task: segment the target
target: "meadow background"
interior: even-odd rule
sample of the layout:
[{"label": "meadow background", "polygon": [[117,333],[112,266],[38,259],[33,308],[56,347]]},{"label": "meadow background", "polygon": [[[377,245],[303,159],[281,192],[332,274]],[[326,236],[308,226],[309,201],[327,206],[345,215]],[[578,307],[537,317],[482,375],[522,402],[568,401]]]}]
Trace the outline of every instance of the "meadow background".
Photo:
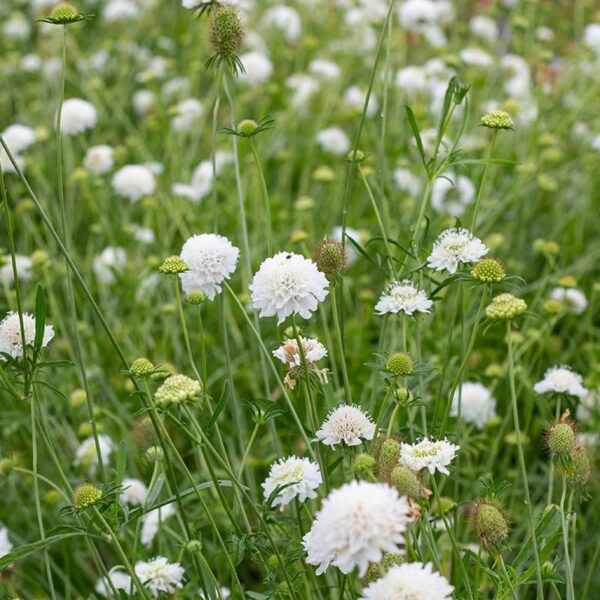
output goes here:
[{"label": "meadow background", "polygon": [[[600,11],[593,1],[297,0],[240,0],[235,4],[245,36],[236,52],[244,70],[205,64],[219,49],[208,31],[222,6],[190,0],[82,0],[75,8],[87,18],[65,25],[46,22],[55,4],[44,0],[3,0],[0,6],[0,128],[3,132],[0,233],[0,318],[15,310],[54,327],[55,336],[42,348],[41,331],[21,356],[11,356],[0,325],[0,458],[0,591],[8,598],[144,597],[135,587],[106,584],[108,571],[128,578],[135,566],[161,556],[182,569],[173,588],[141,583],[147,597],[212,598],[358,598],[397,561],[429,563],[451,583],[455,598],[596,598],[600,593],[600,505],[597,472],[600,372],[599,307]],[[410,503],[421,512],[408,527],[409,552],[363,574],[343,574],[333,566],[317,577],[301,542],[329,491],[351,481],[391,481],[380,452],[385,437],[412,445],[425,436],[461,446],[446,475],[419,473],[422,489]],[[308,319],[259,318],[248,287],[263,260],[281,251],[310,257],[331,236],[343,242],[346,263],[329,278],[329,294]],[[185,298],[176,276],[158,270],[192,235],[218,232],[241,250],[236,270],[214,299]],[[481,283],[465,262],[455,276],[428,268],[426,259],[442,230],[464,226],[481,239],[509,276],[499,283]],[[295,499],[280,511],[261,487],[276,460],[296,455],[317,462],[326,480],[305,503]],[[343,403],[355,404],[381,423],[380,439],[331,447],[314,439],[328,413]],[[295,387],[285,384],[286,368],[271,352],[298,335],[319,340],[328,351],[317,372],[300,371]],[[428,313],[377,315],[374,306],[393,280],[411,279],[434,303]],[[454,395],[464,382],[481,383],[496,403],[480,424],[449,414]],[[192,402],[155,407],[155,392],[172,372],[203,382]],[[567,365],[582,377],[585,393],[537,393],[533,388],[554,365]],[[504,529],[495,544],[472,521],[481,498],[502,506]],[[509,322],[486,317],[484,306],[503,291],[527,301],[527,311]],[[568,408],[577,438],[560,459],[548,449],[547,433]],[[508,130],[481,126],[481,117],[494,110],[505,110],[514,122]],[[103,495],[87,509],[72,491],[86,481]],[[61,100],[77,98],[92,104],[62,109],[63,136],[57,136],[56,119]],[[415,366],[398,374],[387,358],[397,352],[407,353]],[[425,581],[418,595],[373,595],[368,598],[438,598]],[[142,174],[115,176],[125,165],[145,165]],[[139,357],[154,365],[147,373],[130,369]],[[486,413],[476,395],[472,415]]]}]

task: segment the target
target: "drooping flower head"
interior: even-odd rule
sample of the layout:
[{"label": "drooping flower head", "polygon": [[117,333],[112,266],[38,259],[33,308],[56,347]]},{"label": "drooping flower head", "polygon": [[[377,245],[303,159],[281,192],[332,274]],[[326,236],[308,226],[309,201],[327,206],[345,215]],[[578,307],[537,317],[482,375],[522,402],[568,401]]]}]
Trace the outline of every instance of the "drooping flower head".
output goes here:
[{"label": "drooping flower head", "polygon": [[[11,311],[0,323],[0,352],[10,355],[14,359],[23,357],[23,341],[19,314]],[[35,319],[31,314],[22,313],[25,346],[33,346],[35,339]],[[42,343],[42,347],[46,347],[55,335],[52,325],[45,325]],[[0,355],[0,361],[4,362],[6,359]]]},{"label": "drooping flower head", "polygon": [[404,280],[392,283],[382,295],[375,307],[376,313],[381,315],[386,314],[395,314],[402,312],[410,316],[416,312],[429,313],[433,303],[424,292],[418,289],[413,283],[408,280]]},{"label": "drooping flower head", "polygon": [[272,465],[268,476],[262,484],[265,502],[278,487],[283,486],[273,501],[271,506],[280,506],[281,510],[296,497],[300,502],[317,497],[316,490],[322,482],[322,476],[318,465],[306,458],[300,458],[294,456],[280,459]]},{"label": "drooping flower head", "polygon": [[307,553],[307,563],[317,566],[317,575],[321,574],[331,565],[339,568],[342,573],[349,573],[357,566],[360,577],[364,575],[370,562],[376,563],[380,562],[385,552],[401,553],[404,542],[404,533],[411,519],[409,503],[405,497],[399,495],[397,491],[386,484],[361,481],[352,481],[331,492],[316,515],[310,531],[303,537],[303,545]]},{"label": "drooping flower head", "polygon": [[144,586],[157,598],[160,593],[172,594],[178,589],[183,587],[184,568],[178,563],[169,563],[167,558],[159,556],[145,562],[140,561],[135,564],[135,573]]},{"label": "drooping flower head", "polygon": [[221,283],[230,277],[235,270],[239,255],[239,249],[231,244],[226,237],[215,234],[201,234],[190,237],[183,245],[181,252],[181,257],[189,267],[188,271],[180,274],[183,289],[186,294],[198,291],[202,292],[211,300],[215,299],[216,294],[222,292]]},{"label": "drooping flower head", "polygon": [[327,355],[327,350],[318,340],[311,338],[306,338],[300,337],[304,358],[307,364],[303,364],[303,358],[299,348],[298,341],[294,339],[287,339],[277,350],[273,351],[273,356],[279,359],[287,367],[287,371],[284,381],[290,388],[294,388],[299,377],[304,373],[305,369],[313,373],[324,375],[326,380],[327,369],[319,369],[316,363]]},{"label": "drooping flower head", "polygon": [[297,254],[285,252],[281,252],[263,261],[250,286],[252,300],[254,307],[260,310],[260,317],[268,317],[277,315],[279,324],[283,322],[288,316],[297,314],[306,319],[310,318],[312,312],[316,310],[318,303],[324,300],[328,293],[328,281],[324,274],[320,272],[313,261]]},{"label": "drooping flower head", "polygon": [[455,393],[452,400],[450,416],[458,416],[459,410],[459,400],[460,402],[460,412],[462,419],[468,423],[473,423],[478,429],[482,429],[491,417],[495,415],[496,401],[492,396],[490,392],[483,384],[476,382],[465,382]]},{"label": "drooping flower head", "polygon": [[568,366],[562,365],[552,367],[545,372],[543,379],[534,385],[534,391],[539,394],[551,392],[558,393],[563,393],[582,398],[588,394],[588,390],[583,385],[583,380],[582,376],[575,372]]},{"label": "drooping flower head", "polygon": [[450,228],[442,232],[434,244],[432,251],[428,259],[428,266],[438,271],[446,270],[452,274],[456,272],[460,264],[469,264],[478,262],[482,257],[488,253],[488,249],[479,238],[475,237],[467,230],[463,228]]},{"label": "drooping flower head", "polygon": [[326,445],[333,446],[342,442],[349,446],[359,445],[364,440],[372,440],[375,430],[375,425],[368,414],[363,411],[359,406],[342,404],[330,412],[318,431],[316,433],[316,438]]},{"label": "drooping flower head", "polygon": [[432,475],[436,470],[446,475],[450,475],[447,467],[452,461],[460,447],[451,443],[446,440],[431,440],[426,437],[419,442],[412,444],[402,443],[400,451],[400,463],[405,465],[412,470],[417,472],[426,468]]}]

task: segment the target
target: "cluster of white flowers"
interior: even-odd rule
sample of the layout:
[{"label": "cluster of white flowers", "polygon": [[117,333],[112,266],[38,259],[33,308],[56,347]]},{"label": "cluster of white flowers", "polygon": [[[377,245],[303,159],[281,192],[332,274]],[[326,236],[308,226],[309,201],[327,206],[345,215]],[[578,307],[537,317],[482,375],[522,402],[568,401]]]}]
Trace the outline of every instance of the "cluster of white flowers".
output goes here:
[{"label": "cluster of white flowers", "polygon": [[452,274],[456,272],[460,264],[470,264],[478,262],[484,256],[488,253],[488,249],[479,238],[475,237],[467,230],[463,228],[451,228],[442,232],[434,244],[432,251],[427,261],[428,266],[438,271],[447,271]]},{"label": "cluster of white flowers", "polygon": [[[25,164],[24,159],[19,154],[34,144],[36,140],[36,134],[34,130],[22,124],[16,123],[9,126],[3,131],[1,135],[3,139],[19,168],[23,168]],[[0,145],[0,165],[5,173],[13,173],[15,170],[10,160],[3,147]]]},{"label": "cluster of white flowers", "polygon": [[411,317],[416,312],[429,313],[433,303],[424,292],[407,279],[399,282],[395,282],[389,285],[387,289],[381,296],[375,307],[376,313],[381,315],[386,314],[395,314],[402,312]]},{"label": "cluster of white flowers", "polygon": [[322,506],[316,515],[310,531],[303,537],[303,545],[306,551],[308,564],[317,566],[317,575],[321,574],[331,565],[339,568],[342,573],[349,573],[357,566],[360,577],[364,575],[370,563],[379,563],[385,552],[401,553],[404,542],[404,533],[411,519],[409,505],[405,497],[399,495],[397,491],[386,484],[352,481],[333,491],[324,500]]},{"label": "cluster of white flowers", "polygon": [[344,156],[350,151],[350,142],[345,132],[338,127],[330,127],[319,131],[316,137],[318,143],[324,151],[325,151],[338,156]]},{"label": "cluster of white flowers", "polygon": [[[23,346],[33,346],[35,340],[36,326],[35,318],[31,315],[27,313],[23,313],[21,318],[18,313],[10,312],[5,317],[0,323],[0,353],[8,354],[12,358],[17,359],[23,357]],[[50,325],[45,325],[41,346],[45,348],[54,337],[54,328]],[[5,362],[6,358],[0,355],[0,361]],[[22,320],[23,332],[21,329],[21,320]],[[25,336],[23,341],[22,332]]]},{"label": "cluster of white flowers", "polygon": [[130,595],[133,594],[133,583],[131,577],[126,572],[119,568],[114,568],[108,574],[108,578],[104,577],[100,578],[96,583],[95,588],[96,593],[103,597],[109,598],[113,596],[113,588],[118,592],[120,589]]},{"label": "cluster of white flowers", "polygon": [[[32,277],[33,260],[27,256],[16,254],[14,257],[16,265],[17,275],[20,281],[29,281]],[[6,262],[7,263],[0,267],[0,282],[10,287],[14,282],[14,274],[12,260],[10,256],[5,257]]]},{"label": "cluster of white flowers", "polygon": [[558,393],[562,393],[582,398],[588,394],[588,390],[583,385],[583,380],[582,376],[575,372],[568,366],[562,365],[549,368],[545,373],[543,379],[534,385],[534,391],[539,394],[551,392]]},{"label": "cluster of white flowers", "polygon": [[0,558],[12,552],[13,548],[13,544],[11,542],[9,538],[9,530],[0,523]]},{"label": "cluster of white flowers", "polygon": [[455,393],[452,400],[451,411],[451,416],[458,416],[460,403],[460,415],[467,423],[472,423],[479,429],[483,429],[489,419],[495,415],[496,401],[492,396],[490,392],[483,384],[476,382],[465,382]]},{"label": "cluster of white flowers", "polygon": [[400,450],[400,463],[417,472],[423,469],[427,469],[432,475],[436,470],[446,475],[449,475],[448,467],[454,458],[460,447],[451,443],[446,440],[431,440],[426,437],[422,440],[414,444],[402,443]]},{"label": "cluster of white flowers", "polygon": [[[189,184],[179,182],[173,184],[172,189],[173,194],[186,198],[193,202],[199,202],[210,193],[213,188],[214,181],[212,160],[202,160],[194,170]],[[233,155],[227,152],[217,151],[215,154],[215,170],[216,176],[220,175],[225,167],[233,161]]]},{"label": "cluster of white flowers", "polygon": [[262,485],[266,502],[277,488],[284,486],[277,494],[272,503],[273,506],[279,506],[281,510],[295,498],[302,502],[308,499],[317,498],[316,490],[322,482],[322,476],[318,465],[305,458],[293,457],[280,459],[272,465],[268,476]]},{"label": "cluster of white flowers", "polygon": [[369,440],[373,439],[375,429],[375,425],[368,414],[363,411],[359,406],[342,404],[330,412],[318,431],[316,433],[316,438],[325,445],[334,446],[339,443],[343,442],[349,446],[355,446],[360,444],[365,440]]},{"label": "cluster of white flowers", "polygon": [[115,273],[121,270],[126,264],[127,260],[125,250],[120,247],[107,246],[93,261],[93,270],[96,277],[101,284],[109,285],[115,282]]},{"label": "cluster of white flowers", "polygon": [[87,170],[96,175],[100,175],[106,173],[112,169],[114,164],[114,151],[112,147],[107,145],[97,145],[89,148],[84,159],[84,166]]},{"label": "cluster of white flowers", "polygon": [[161,593],[172,594],[183,587],[184,569],[179,563],[170,563],[166,557],[158,556],[148,561],[140,561],[135,564],[135,573],[144,586],[157,598]]}]

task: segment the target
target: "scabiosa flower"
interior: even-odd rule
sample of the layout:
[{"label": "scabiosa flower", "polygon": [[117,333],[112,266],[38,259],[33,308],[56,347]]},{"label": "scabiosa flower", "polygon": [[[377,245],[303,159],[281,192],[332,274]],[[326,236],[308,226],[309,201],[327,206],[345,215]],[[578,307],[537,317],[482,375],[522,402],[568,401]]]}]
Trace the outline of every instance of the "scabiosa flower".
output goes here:
[{"label": "scabiosa flower", "polygon": [[[98,459],[94,437],[92,436],[82,442],[76,451],[75,465],[80,465],[86,468],[89,473],[94,472],[98,464]],[[104,466],[110,464],[110,455],[115,448],[114,443],[108,435],[104,434],[98,434],[98,442]]]},{"label": "scabiosa flower", "polygon": [[273,356],[279,359],[286,367],[288,371],[285,377],[284,381],[289,387],[293,389],[297,383],[297,379],[302,375],[305,365],[309,372],[320,374],[326,375],[327,369],[318,369],[316,363],[327,355],[327,350],[318,340],[311,338],[306,338],[300,337],[306,365],[303,364],[302,356],[297,340],[293,339],[286,340],[277,350],[273,351]]},{"label": "scabiosa flower", "polygon": [[329,127],[317,133],[316,139],[318,143],[324,151],[340,156],[347,154],[350,149],[350,143],[347,136],[344,131],[337,127]]},{"label": "scabiosa flower", "polygon": [[477,382],[464,382],[460,389],[456,391],[452,400],[451,412],[451,416],[458,416],[459,398],[460,398],[461,417],[468,423],[473,423],[478,429],[482,429],[491,417],[495,415],[496,401],[492,396],[489,390],[483,385]]},{"label": "scabiosa flower", "polygon": [[13,549],[13,545],[9,538],[9,530],[0,523],[0,558],[10,553]]},{"label": "scabiosa flower", "polygon": [[475,237],[467,230],[463,228],[452,228],[444,230],[435,242],[427,263],[429,267],[439,271],[446,270],[453,275],[457,270],[460,264],[468,264],[478,262],[482,257],[488,253],[488,249],[479,238]]},{"label": "scabiosa flower", "polygon": [[328,281],[324,274],[320,272],[313,261],[297,254],[285,252],[281,252],[272,257],[264,260],[249,287],[254,308],[260,309],[260,317],[268,317],[277,315],[279,324],[283,322],[288,316],[298,314],[305,319],[310,318],[312,312],[316,310],[318,303],[324,300],[328,293]]},{"label": "scabiosa flower", "polygon": [[582,314],[587,307],[588,303],[585,294],[580,290],[576,288],[570,288],[556,287],[550,292],[550,299],[558,301],[562,304],[571,312],[577,315]]},{"label": "scabiosa flower", "polygon": [[316,433],[316,438],[326,445],[333,446],[343,441],[348,446],[358,445],[364,440],[372,440],[375,430],[375,425],[372,421],[370,416],[357,405],[348,405],[342,404],[330,412],[318,431]]},{"label": "scabiosa flower", "polygon": [[458,217],[464,213],[468,205],[472,203],[475,197],[475,187],[472,181],[467,177],[463,175],[456,175],[450,172],[446,172],[434,180],[431,192],[431,206],[436,212]]},{"label": "scabiosa flower", "polygon": [[121,489],[122,489],[119,500],[123,504],[129,504],[138,506],[143,504],[147,496],[148,490],[145,484],[138,479],[129,478],[123,480],[121,484]]},{"label": "scabiosa flower", "polygon": [[134,202],[139,201],[142,197],[152,195],[156,188],[156,181],[153,172],[147,166],[141,165],[126,165],[117,171],[113,177],[112,182],[112,186],[115,193]]},{"label": "scabiosa flower", "polygon": [[271,504],[274,506],[280,506],[281,510],[296,497],[300,502],[317,497],[316,490],[322,482],[322,476],[318,465],[305,458],[300,458],[294,456],[287,458],[281,458],[272,465],[268,476],[262,484],[265,502],[278,487],[285,486],[277,495]]},{"label": "scabiosa flower", "polygon": [[588,390],[582,385],[583,380],[582,376],[575,372],[568,366],[563,365],[550,367],[545,373],[543,379],[534,385],[534,391],[539,394],[551,392],[558,393],[563,393],[582,398],[588,394]]},{"label": "scabiosa flower", "polygon": [[108,577],[102,577],[97,580],[95,587],[96,593],[103,597],[113,597],[113,588],[118,591],[122,590],[129,594],[133,592],[132,587],[132,579],[128,574],[119,568],[115,568],[108,573]]},{"label": "scabiosa flower", "polygon": [[393,565],[384,576],[371,583],[363,592],[362,600],[451,600],[454,588],[443,575],[433,571],[432,565],[418,562]]},{"label": "scabiosa flower", "polygon": [[403,534],[410,520],[410,508],[406,498],[400,496],[396,490],[386,484],[361,481],[353,481],[331,492],[316,515],[311,530],[303,537],[303,545],[307,553],[307,563],[317,566],[317,575],[322,574],[331,564],[347,575],[357,566],[361,577],[365,574],[370,562],[376,563],[380,562],[385,552],[400,553],[404,542]]},{"label": "scabiosa flower", "polygon": [[486,316],[491,320],[510,320],[524,313],[527,308],[526,302],[522,299],[516,297],[509,293],[505,293],[497,295],[493,298],[490,304],[486,307],[485,312]]},{"label": "scabiosa flower", "polygon": [[107,145],[97,145],[89,148],[84,159],[84,166],[87,170],[96,175],[101,175],[111,170],[114,164],[114,151],[112,147]]},{"label": "scabiosa flower", "polygon": [[[23,340],[21,336],[21,326],[19,314],[14,312],[9,312],[0,323],[0,353],[4,353],[9,355],[14,359],[23,357]],[[25,346],[33,346],[35,339],[35,318],[31,315],[27,313],[23,313],[22,317],[25,342]],[[42,343],[42,347],[46,347],[50,341],[54,338],[54,328],[50,325],[45,325]],[[7,361],[4,357],[0,355],[0,361]]]},{"label": "scabiosa flower", "polygon": [[178,563],[169,563],[166,557],[158,556],[146,562],[140,561],[135,565],[135,572],[137,576],[146,588],[157,598],[160,593],[172,594],[178,589],[183,587],[184,568]]},{"label": "scabiosa flower", "polygon": [[175,514],[175,509],[173,504],[167,504],[167,505],[157,508],[146,513],[142,519],[142,525],[140,537],[142,543],[146,548],[150,547],[160,528],[160,525],[168,518]]},{"label": "scabiosa flower", "polygon": [[76,98],[72,98],[64,101],[62,105],[60,126],[62,134],[70,136],[77,135],[95,126],[97,121],[97,111],[93,104],[87,101]]},{"label": "scabiosa flower", "polygon": [[[17,273],[19,281],[28,281],[32,279],[33,259],[27,256],[16,254],[14,258],[15,258]],[[11,256],[5,256],[6,263],[0,266],[0,283],[4,283],[9,287],[13,285],[14,281],[14,274]]]},{"label": "scabiosa flower", "polygon": [[115,279],[115,272],[121,270],[127,262],[125,250],[120,247],[116,247],[108,246],[94,259],[92,267],[95,275],[100,283],[107,285],[114,283]]},{"label": "scabiosa flower", "polygon": [[429,313],[433,303],[424,292],[420,290],[410,280],[404,280],[391,283],[386,290],[381,296],[375,307],[375,312],[380,315],[387,314],[396,314],[403,311],[406,315],[412,316],[416,312]]},{"label": "scabiosa flower", "polygon": [[235,270],[239,255],[239,249],[231,244],[226,237],[214,234],[203,234],[190,237],[183,245],[181,252],[181,257],[189,267],[188,271],[180,274],[183,289],[186,294],[196,291],[201,291],[212,301],[216,294],[222,291],[221,284],[224,280],[228,279]]},{"label": "scabiosa flower", "polygon": [[451,463],[460,447],[451,443],[446,440],[430,440],[426,437],[422,440],[414,444],[401,443],[400,452],[400,463],[405,465],[414,471],[419,471],[426,468],[432,475],[436,470],[446,475],[450,475],[447,466]]}]

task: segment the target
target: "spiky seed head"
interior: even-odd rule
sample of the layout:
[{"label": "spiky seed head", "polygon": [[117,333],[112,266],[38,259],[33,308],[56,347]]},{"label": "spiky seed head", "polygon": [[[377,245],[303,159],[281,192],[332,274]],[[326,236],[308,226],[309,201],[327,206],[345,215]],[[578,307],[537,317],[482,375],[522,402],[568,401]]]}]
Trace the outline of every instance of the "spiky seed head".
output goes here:
[{"label": "spiky seed head", "polygon": [[477,540],[486,548],[497,548],[503,544],[508,537],[510,529],[507,517],[501,505],[496,501],[489,499],[482,499],[476,501],[472,506],[470,512],[472,529]]},{"label": "spiky seed head", "polygon": [[390,569],[391,567],[396,566],[402,564],[405,560],[403,555],[396,553],[389,552],[384,554],[383,560],[380,562],[382,568],[386,571]]},{"label": "spiky seed head", "polygon": [[361,580],[361,586],[365,587],[377,580],[381,578],[385,573],[383,569],[380,564],[370,563],[365,574]]},{"label": "spiky seed head", "polygon": [[398,377],[408,377],[413,373],[414,367],[414,363],[411,357],[406,352],[396,352],[389,355],[386,362],[386,370]]},{"label": "spiky seed head", "polygon": [[138,358],[133,361],[130,367],[130,372],[136,377],[143,377],[151,374],[154,370],[154,366],[151,361],[145,358]]},{"label": "spiky seed head", "polygon": [[402,495],[408,496],[414,498],[422,497],[422,487],[418,477],[414,472],[404,465],[400,465],[393,468],[390,478],[392,484],[398,491]]},{"label": "spiky seed head", "polygon": [[244,37],[244,33],[238,12],[233,6],[224,5],[219,7],[214,12],[211,20],[209,32],[210,42],[213,48],[214,54],[219,60],[229,63],[237,59],[242,43]]},{"label": "spiky seed head", "polygon": [[527,309],[527,305],[525,301],[516,297],[509,293],[504,293],[493,298],[491,303],[486,308],[486,316],[492,320],[510,320],[522,314]]},{"label": "spiky seed head", "polygon": [[373,473],[373,471],[376,465],[376,461],[374,457],[369,454],[365,453],[360,453],[355,457],[353,464],[353,472],[357,475],[365,477]]},{"label": "spiky seed head", "polygon": [[558,464],[556,469],[559,476],[566,475],[569,486],[581,489],[586,487],[591,477],[592,471],[592,463],[587,449],[583,446],[577,446],[574,450],[571,456],[571,460],[565,465]]},{"label": "spiky seed head", "polygon": [[558,460],[568,460],[571,456],[576,446],[576,433],[573,423],[570,418],[570,411],[566,410],[563,414],[560,419],[550,427],[546,433],[546,443],[554,458]]},{"label": "spiky seed head", "polygon": [[73,493],[73,504],[76,509],[83,510],[97,503],[102,497],[102,492],[96,485],[89,483],[84,483],[76,487]]},{"label": "spiky seed head", "polygon": [[481,118],[481,124],[486,127],[493,129],[511,129],[514,124],[513,120],[507,112],[500,110],[495,110],[488,113]]},{"label": "spiky seed head", "polygon": [[497,259],[491,258],[486,258],[476,264],[471,271],[471,274],[473,278],[483,283],[496,283],[500,282],[505,278],[506,274],[504,267]]},{"label": "spiky seed head", "polygon": [[176,255],[167,257],[159,268],[159,271],[164,274],[177,274],[185,272],[189,270],[189,266],[185,262],[180,256],[174,256]]},{"label": "spiky seed head", "polygon": [[379,449],[377,460],[377,471],[380,479],[387,480],[392,470],[398,463],[400,455],[400,443],[396,440],[392,438],[387,438],[382,443]]},{"label": "spiky seed head", "polygon": [[250,136],[255,132],[258,127],[258,123],[254,120],[250,119],[245,119],[238,124],[236,129],[238,133],[244,136]]},{"label": "spiky seed head", "polygon": [[179,374],[168,377],[155,394],[155,400],[160,405],[181,404],[195,401],[197,397],[202,391],[202,387],[199,381],[190,378],[184,375]]},{"label": "spiky seed head", "polygon": [[314,261],[319,269],[329,280],[333,280],[341,275],[346,265],[346,252],[343,244],[337,241],[326,238],[316,248],[314,254]]},{"label": "spiky seed head", "polygon": [[197,290],[191,292],[186,295],[186,300],[189,304],[194,305],[199,305],[206,301],[207,296],[202,292]]},{"label": "spiky seed head", "polygon": [[54,6],[51,12],[51,17],[55,20],[57,24],[67,24],[76,20],[78,20],[80,14],[77,8],[71,4],[67,2],[60,2]]}]

